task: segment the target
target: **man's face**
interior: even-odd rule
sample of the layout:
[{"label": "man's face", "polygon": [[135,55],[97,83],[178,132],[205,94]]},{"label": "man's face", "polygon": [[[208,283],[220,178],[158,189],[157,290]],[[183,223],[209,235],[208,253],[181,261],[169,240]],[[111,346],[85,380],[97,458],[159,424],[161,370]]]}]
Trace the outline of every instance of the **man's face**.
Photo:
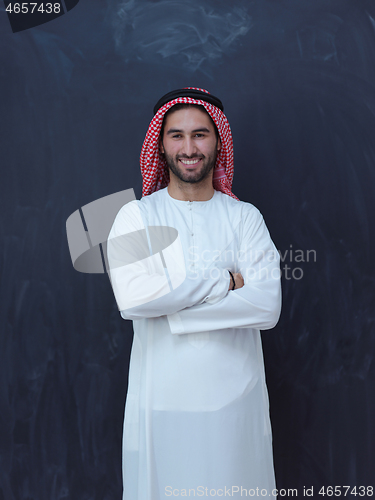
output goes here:
[{"label": "man's face", "polygon": [[164,154],[170,171],[180,180],[187,183],[198,183],[210,176],[215,165],[217,153],[220,151],[221,144],[216,135],[214,126],[208,114],[196,107],[189,107],[172,112],[167,116],[164,126],[164,133],[160,145],[161,150]]}]

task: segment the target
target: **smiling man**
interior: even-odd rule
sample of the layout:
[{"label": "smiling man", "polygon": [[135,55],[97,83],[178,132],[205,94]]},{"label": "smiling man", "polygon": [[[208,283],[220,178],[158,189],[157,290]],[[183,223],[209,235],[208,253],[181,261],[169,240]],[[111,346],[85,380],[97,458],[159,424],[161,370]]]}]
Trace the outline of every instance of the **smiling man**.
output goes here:
[{"label": "smiling man", "polygon": [[239,201],[231,191],[233,172],[233,151],[231,131],[220,100],[202,89],[187,88],[170,92],[157,103],[141,152],[141,170],[143,177],[143,197],[124,206],[117,216],[108,239],[108,253],[111,281],[122,318],[133,320],[134,335],[129,372],[129,382],[124,421],[123,462],[124,500],[158,500],[172,495],[199,496],[206,491],[212,495],[238,497],[259,493],[272,499],[275,487],[272,454],[272,441],[260,335],[259,329],[270,329],[277,323],[281,305],[279,257],[260,213],[253,205]]}]

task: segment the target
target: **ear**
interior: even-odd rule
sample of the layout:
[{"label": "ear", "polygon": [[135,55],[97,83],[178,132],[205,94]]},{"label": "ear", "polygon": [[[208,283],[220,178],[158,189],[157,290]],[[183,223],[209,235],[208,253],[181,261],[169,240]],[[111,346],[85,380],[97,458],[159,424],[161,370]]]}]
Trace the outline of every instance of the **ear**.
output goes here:
[{"label": "ear", "polygon": [[220,153],[221,149],[221,143],[220,136],[217,141],[217,153]]},{"label": "ear", "polygon": [[161,136],[159,139],[159,148],[160,152],[164,154],[164,148]]}]

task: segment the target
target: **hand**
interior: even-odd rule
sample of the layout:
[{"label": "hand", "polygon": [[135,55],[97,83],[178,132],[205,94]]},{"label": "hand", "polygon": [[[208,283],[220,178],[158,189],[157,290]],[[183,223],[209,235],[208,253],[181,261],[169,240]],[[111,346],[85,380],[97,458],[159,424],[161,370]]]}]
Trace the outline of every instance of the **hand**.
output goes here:
[{"label": "hand", "polygon": [[[242,276],[241,273],[233,273],[232,272],[235,283],[235,290],[243,287],[244,285],[244,281]],[[229,286],[229,288],[227,289],[232,290],[233,288],[233,283],[231,278]]]},{"label": "hand", "polygon": [[235,282],[235,289],[238,289],[243,287],[244,285],[244,280],[241,274],[242,273],[233,273],[234,278]]}]

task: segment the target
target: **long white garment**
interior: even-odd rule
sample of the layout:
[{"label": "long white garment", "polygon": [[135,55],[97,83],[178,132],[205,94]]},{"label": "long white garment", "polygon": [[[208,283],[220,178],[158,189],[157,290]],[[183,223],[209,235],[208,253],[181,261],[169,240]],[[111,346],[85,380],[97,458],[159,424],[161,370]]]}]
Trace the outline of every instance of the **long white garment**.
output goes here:
[{"label": "long white garment", "polygon": [[[238,201],[216,190],[210,201],[189,202],[173,199],[166,188],[151,195],[125,205],[117,215],[108,240],[108,255],[111,281],[117,302],[123,318],[133,320],[134,336],[130,362],[128,391],[125,412],[123,447],[123,500],[158,500],[170,497],[254,496],[250,490],[267,492],[267,498],[273,498],[272,491],[275,487],[272,454],[272,441],[260,335],[259,330],[272,328],[278,320],[281,304],[279,256],[259,211],[251,204]],[[229,270],[243,274],[245,285],[240,289],[228,292],[230,281]]]}]

